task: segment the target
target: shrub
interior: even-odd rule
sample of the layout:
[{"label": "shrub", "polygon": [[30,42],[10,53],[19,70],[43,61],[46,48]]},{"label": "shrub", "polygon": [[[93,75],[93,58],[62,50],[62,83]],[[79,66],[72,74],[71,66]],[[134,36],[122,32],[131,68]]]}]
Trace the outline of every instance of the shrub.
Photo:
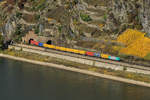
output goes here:
[{"label": "shrub", "polygon": [[39,25],[36,27],[35,28],[34,33],[37,34],[39,33]]},{"label": "shrub", "polygon": [[16,30],[15,33],[16,35],[20,35],[22,33],[22,29],[20,28],[22,28],[21,24],[17,24]]},{"label": "shrub", "polygon": [[42,4],[38,6],[37,9],[38,10],[43,10],[45,8],[45,4]]},{"label": "shrub", "polygon": [[91,17],[88,15],[86,14],[82,14],[81,12],[80,16],[82,20],[88,22],[88,21],[92,21]]},{"label": "shrub", "polygon": [[35,20],[39,21],[38,20],[40,19],[40,15],[35,15]]},{"label": "shrub", "polygon": [[22,17],[22,13],[18,12],[16,12],[16,17],[20,19]]},{"label": "shrub", "polygon": [[63,27],[62,26],[58,26],[59,33],[61,33]]},{"label": "shrub", "polygon": [[107,18],[107,14],[104,15],[104,19],[106,22]]}]

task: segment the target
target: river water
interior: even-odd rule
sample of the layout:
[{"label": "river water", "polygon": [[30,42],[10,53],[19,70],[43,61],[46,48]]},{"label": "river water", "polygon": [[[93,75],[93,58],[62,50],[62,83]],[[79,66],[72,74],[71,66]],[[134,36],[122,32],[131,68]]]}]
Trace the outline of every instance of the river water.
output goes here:
[{"label": "river water", "polygon": [[150,88],[138,86],[130,84],[122,83],[110,80],[95,77],[81,74],[79,73],[71,72],[63,70],[60,70],[53,68],[37,65],[32,64],[18,61],[2,58],[0,58],[0,100],[150,100]]}]

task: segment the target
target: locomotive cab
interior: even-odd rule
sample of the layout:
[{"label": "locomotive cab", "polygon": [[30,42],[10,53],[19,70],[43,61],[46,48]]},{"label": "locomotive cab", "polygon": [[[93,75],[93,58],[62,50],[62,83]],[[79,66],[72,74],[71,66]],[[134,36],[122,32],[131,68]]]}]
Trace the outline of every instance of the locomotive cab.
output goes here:
[{"label": "locomotive cab", "polygon": [[31,41],[35,40],[31,38],[28,43],[31,44]]}]

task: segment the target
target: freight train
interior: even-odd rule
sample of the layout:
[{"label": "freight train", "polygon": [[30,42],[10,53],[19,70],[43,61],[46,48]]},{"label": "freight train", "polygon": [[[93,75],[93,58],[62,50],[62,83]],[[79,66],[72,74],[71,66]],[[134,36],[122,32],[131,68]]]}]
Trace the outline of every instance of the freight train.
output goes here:
[{"label": "freight train", "polygon": [[106,59],[117,61],[120,61],[121,60],[120,57],[110,56],[111,55],[101,53],[100,55],[100,53],[92,52],[81,50],[68,48],[57,46],[49,44],[47,44],[35,41],[36,40],[30,40],[29,44],[34,45],[41,47],[43,47],[56,50],[67,52],[72,53],[83,55],[88,56],[101,58]]}]

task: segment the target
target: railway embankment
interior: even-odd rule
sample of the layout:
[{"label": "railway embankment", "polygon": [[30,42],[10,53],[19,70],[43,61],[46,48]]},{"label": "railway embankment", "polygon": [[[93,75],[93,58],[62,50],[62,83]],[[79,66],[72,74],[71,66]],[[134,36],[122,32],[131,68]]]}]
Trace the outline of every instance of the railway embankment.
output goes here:
[{"label": "railway embankment", "polygon": [[87,65],[92,66],[94,66],[100,68],[105,68],[115,70],[131,72],[135,73],[144,74],[149,74],[150,76],[150,68],[142,66],[136,65],[123,64],[119,62],[113,63],[110,62],[112,61],[105,62],[93,59],[88,59],[90,58],[79,56],[75,56],[78,54],[67,55],[67,53],[63,54],[62,52],[57,53],[59,52],[55,52],[49,51],[51,52],[45,52],[45,49],[39,48],[41,47],[36,47],[32,48],[32,46],[23,45],[19,45],[17,46],[11,46],[8,48],[16,48],[14,49],[19,50],[21,49],[26,52],[41,54],[41,55],[53,57],[60,59],[61,59],[74,62]]},{"label": "railway embankment", "polygon": [[10,49],[1,53],[0,56],[0,57],[4,57],[12,59],[17,60],[23,61],[31,63],[43,65],[57,68],[70,71],[77,72],[81,73],[95,76],[109,79],[119,81],[133,84],[150,87],[150,79],[149,75],[150,71],[147,70],[128,68],[120,65],[116,66],[112,64],[103,63],[103,62],[94,61],[86,59],[80,58],[81,57],[77,58],[71,56],[56,54],[58,53],[45,52],[41,50],[36,50],[27,48],[23,48],[15,46],[9,46]]}]

